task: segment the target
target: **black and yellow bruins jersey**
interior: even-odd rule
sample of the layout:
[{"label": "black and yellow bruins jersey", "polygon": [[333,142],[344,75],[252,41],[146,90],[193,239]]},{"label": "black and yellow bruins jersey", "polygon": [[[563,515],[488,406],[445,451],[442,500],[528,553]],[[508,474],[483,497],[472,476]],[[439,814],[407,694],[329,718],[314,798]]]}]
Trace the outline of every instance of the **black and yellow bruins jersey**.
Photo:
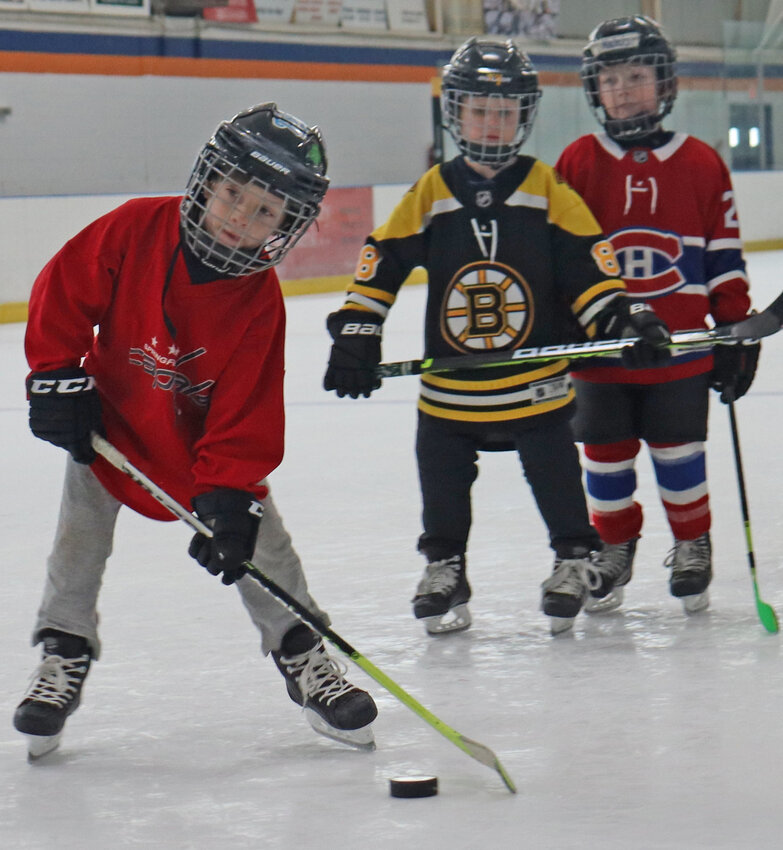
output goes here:
[{"label": "black and yellow bruins jersey", "polygon": [[[425,357],[435,357],[512,349],[571,341],[579,327],[588,338],[595,334],[594,319],[607,304],[625,290],[613,252],[585,203],[549,166],[533,158],[521,156],[492,180],[485,180],[459,158],[430,169],[405,195],[385,224],[374,230],[363,248],[353,284],[349,286],[344,308],[369,310],[385,317],[412,268],[423,266],[428,274],[428,296],[425,321]],[[422,376],[419,410],[441,419],[498,429],[569,405],[574,397],[566,359],[549,363],[454,371],[447,374]]]}]

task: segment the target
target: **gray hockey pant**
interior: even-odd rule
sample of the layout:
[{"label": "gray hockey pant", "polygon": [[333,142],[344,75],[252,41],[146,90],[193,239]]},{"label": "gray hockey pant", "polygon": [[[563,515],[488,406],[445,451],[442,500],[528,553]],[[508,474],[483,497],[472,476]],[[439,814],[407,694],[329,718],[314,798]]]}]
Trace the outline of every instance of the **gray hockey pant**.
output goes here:
[{"label": "gray hockey pant", "polygon": [[[47,562],[47,572],[43,596],[32,638],[33,645],[39,642],[41,629],[52,628],[87,638],[96,660],[100,654],[97,601],[107,560],[111,553],[117,515],[121,504],[100,483],[88,466],[74,462],[69,456],[67,460],[63,493],[53,548]],[[309,594],[301,563],[270,494],[263,501],[264,513],[252,562],[265,574],[326,623],[330,622],[327,614],[319,609]],[[278,649],[286,632],[299,621],[251,577],[245,576],[235,584],[254,624],[260,632],[262,653]],[[221,585],[216,578],[216,593]]]}]

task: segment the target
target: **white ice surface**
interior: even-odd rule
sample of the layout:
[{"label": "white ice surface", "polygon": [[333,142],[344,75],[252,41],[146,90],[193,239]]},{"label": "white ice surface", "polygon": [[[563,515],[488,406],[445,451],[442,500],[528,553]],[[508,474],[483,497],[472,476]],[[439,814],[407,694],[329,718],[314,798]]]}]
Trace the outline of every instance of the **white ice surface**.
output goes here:
[{"label": "white ice surface", "polygon": [[[539,587],[552,563],[543,527],[513,454],[484,455],[474,493],[475,518],[469,553],[474,626],[463,634],[431,639],[411,616],[409,601],[424,565],[414,549],[419,530],[419,499],[413,449],[417,379],[390,379],[371,400],[339,400],[319,387],[329,344],[323,318],[341,299],[332,295],[289,299],[287,457],[272,479],[276,499],[305,563],[312,591],[332,616],[334,629],[447,724],[494,749],[520,789],[513,797],[493,771],[473,761],[351,664],[350,676],[378,699],[377,752],[356,752],[316,736],[300,717],[271,661],[260,656],[257,637],[237,597],[187,558],[188,529],[122,512],[101,600],[103,659],[92,668],[80,710],[69,720],[61,751],[36,766],[25,763],[25,745],[10,719],[39,655],[28,643],[59,503],[63,455],[27,433],[22,325],[0,326],[0,438],[3,487],[0,503],[2,671],[0,689],[5,720],[0,725],[0,848],[99,850],[142,847],[190,850],[409,848],[515,848],[600,850],[780,847],[783,843],[783,680],[779,637],[765,633],[756,614],[741,522],[726,410],[713,394],[709,454],[715,572],[710,612],[689,618],[669,595],[662,560],[671,544],[646,454],[639,461],[640,496],[648,512],[633,579],[621,612],[578,618],[573,633],[553,639],[539,609]],[[757,382],[738,408],[761,595],[783,615],[783,454],[781,448],[783,334],[765,343]],[[420,356],[423,289],[404,290],[388,321],[384,353],[387,360]],[[756,305],[763,308],[780,290],[782,253],[749,256]],[[423,800],[390,799],[387,779],[412,772],[438,775],[440,796]]]}]

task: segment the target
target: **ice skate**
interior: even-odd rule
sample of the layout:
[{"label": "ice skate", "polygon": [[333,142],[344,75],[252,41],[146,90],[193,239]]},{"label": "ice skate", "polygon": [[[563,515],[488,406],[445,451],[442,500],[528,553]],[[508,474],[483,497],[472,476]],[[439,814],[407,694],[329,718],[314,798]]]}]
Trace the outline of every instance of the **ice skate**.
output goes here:
[{"label": "ice skate", "polygon": [[431,635],[436,635],[465,630],[471,625],[472,620],[467,605],[471,595],[471,590],[466,577],[464,556],[456,555],[449,558],[431,562],[427,566],[412,601],[414,617],[423,620],[427,632]]},{"label": "ice skate", "polygon": [[586,553],[580,557],[562,558],[556,556],[553,574],[541,584],[543,593],[541,606],[543,613],[550,617],[551,634],[556,635],[571,629],[575,619],[582,607],[591,589],[598,586],[600,580],[594,570],[590,554]]},{"label": "ice skate", "polygon": [[584,610],[588,613],[605,613],[617,609],[622,603],[624,596],[624,586],[631,580],[633,563],[638,537],[619,544],[604,544],[603,548],[595,557],[593,567],[600,581],[599,586],[591,590],[584,604]]},{"label": "ice skate", "polygon": [[42,660],[35,672],[24,698],[15,711],[13,722],[16,729],[25,735],[28,741],[28,760],[34,761],[54,751],[59,745],[66,719],[79,707],[82,687],[90,667],[91,653],[85,638],[50,629],[43,632],[43,651]]},{"label": "ice skate", "polygon": [[686,613],[690,614],[705,610],[709,605],[708,589],[712,576],[710,532],[706,532],[694,540],[675,540],[674,546],[665,559],[664,565],[671,568],[670,591],[673,596],[681,599]]},{"label": "ice skate", "polygon": [[293,628],[286,636],[281,651],[271,652],[275,663],[285,678],[289,697],[304,709],[305,716],[313,730],[324,736],[359,749],[374,750],[375,744],[371,724],[377,715],[377,708],[371,695],[348,682],[343,676],[347,669],[329,656],[321,639],[305,626]]}]

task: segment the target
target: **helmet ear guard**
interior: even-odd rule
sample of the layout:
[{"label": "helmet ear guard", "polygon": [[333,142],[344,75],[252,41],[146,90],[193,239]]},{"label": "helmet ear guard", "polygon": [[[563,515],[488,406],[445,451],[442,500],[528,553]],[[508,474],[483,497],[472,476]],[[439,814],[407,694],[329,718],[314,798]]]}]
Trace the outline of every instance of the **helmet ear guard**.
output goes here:
[{"label": "helmet ear guard", "polygon": [[[589,107],[610,137],[621,141],[644,137],[658,128],[663,118],[670,113],[677,95],[676,51],[658,23],[646,16],[637,15],[607,20],[594,29],[583,52],[581,74],[583,86]],[[615,66],[634,64],[648,66],[654,68],[657,90],[657,104],[654,110],[623,118],[613,118],[602,103],[599,91],[599,73]]]},{"label": "helmet ear guard", "polygon": [[[516,47],[511,40],[501,41],[471,37],[456,51],[443,69],[441,85],[441,103],[444,127],[448,130],[462,154],[477,163],[496,168],[504,166],[514,158],[531,132],[541,94],[535,69],[527,56]],[[519,111],[514,118],[516,128],[511,139],[501,142],[476,141],[467,137],[463,128],[463,112],[474,104],[489,116],[496,109],[498,115],[506,115],[508,103],[515,100]]]},{"label": "helmet ear guard", "polygon": [[[328,187],[326,150],[318,127],[309,127],[297,118],[279,110],[275,103],[266,103],[252,108],[219,125],[214,134],[198,154],[180,208],[180,221],[186,244],[203,263],[229,277],[240,276],[268,268],[279,263],[301,237],[320,212],[320,205]],[[283,201],[283,218],[260,244],[239,247],[236,240],[222,241],[221,236],[229,221],[207,219],[219,183],[227,183],[238,191],[250,184],[260,197],[268,196],[276,208],[278,199]],[[251,228],[249,223],[237,233],[237,224],[230,225],[232,236],[244,237]]]}]

